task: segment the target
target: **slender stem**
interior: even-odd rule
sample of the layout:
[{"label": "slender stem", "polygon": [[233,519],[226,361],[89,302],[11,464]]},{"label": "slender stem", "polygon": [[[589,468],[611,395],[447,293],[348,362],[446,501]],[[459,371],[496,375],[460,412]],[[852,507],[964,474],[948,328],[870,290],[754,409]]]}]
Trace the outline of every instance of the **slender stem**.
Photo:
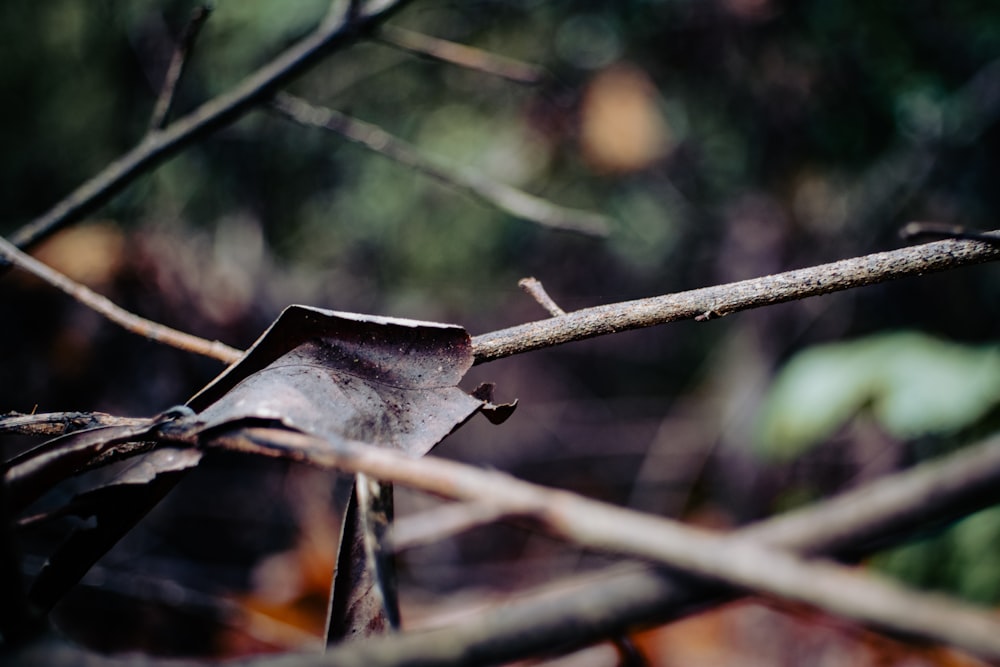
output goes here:
[{"label": "slender stem", "polygon": [[146,420],[141,418],[118,417],[105,413],[81,412],[66,412],[30,414],[12,413],[0,414],[0,435],[18,434],[51,437],[78,430],[103,426],[138,424]]},{"label": "slender stem", "polygon": [[[582,576],[557,581],[437,629],[393,634],[330,648],[326,654],[304,653],[253,658],[240,663],[244,667],[320,666],[411,667],[430,664],[475,666],[506,663],[560,647],[571,647],[599,641],[633,627],[677,618],[731,599],[738,593],[710,587],[674,572],[628,562]],[[887,477],[833,499],[744,529],[735,535],[786,549],[833,555],[869,542],[872,536],[896,532],[900,525],[935,524],[991,505],[1000,495],[1000,440],[995,438],[948,456]],[[195,664],[135,656],[123,661],[69,647],[35,646],[33,664],[52,664],[59,655],[80,664],[108,667],[141,664],[151,667],[177,667]],[[306,450],[297,456],[314,464],[312,451]],[[277,449],[266,449],[267,455],[283,455]]]},{"label": "slender stem", "polygon": [[129,331],[189,352],[217,359],[227,364],[233,363],[242,356],[242,352],[219,341],[210,341],[166,326],[136,315],[120,307],[105,297],[74,281],[21,251],[7,240],[0,238],[0,257],[40,278]]},{"label": "slender stem", "polygon": [[163,84],[150,118],[149,131],[153,132],[163,129],[167,122],[175,97],[177,88],[193,49],[194,43],[202,27],[212,11],[210,7],[202,4],[193,10],[190,18],[181,35],[167,70]]},{"label": "slender stem", "polygon": [[544,68],[470,46],[449,41],[391,25],[385,24],[375,33],[375,39],[387,45],[418,56],[432,59],[519,83],[533,85],[539,84],[547,78],[547,73]]},{"label": "slender stem", "polygon": [[332,109],[315,106],[287,93],[279,93],[273,99],[271,109],[298,123],[331,131],[401,164],[472,196],[513,216],[548,227],[567,230],[600,237],[608,233],[609,218],[596,213],[565,208],[487,177],[468,168],[457,169],[446,165],[420,152],[417,148],[377,126],[351,117]]},{"label": "slender stem", "polygon": [[[817,606],[835,614],[899,632],[957,646],[990,658],[1000,658],[1000,620],[982,610],[943,598],[914,592],[864,573],[827,562],[812,562],[743,533],[732,536],[708,532],[656,517],[520,481],[505,474],[434,458],[412,459],[394,451],[346,441],[334,445],[322,439],[278,429],[248,428],[221,435],[205,444],[259,454],[287,457],[349,472],[369,474],[382,480],[461,500],[491,502],[511,516],[522,516],[538,522],[545,531],[583,546],[654,561],[713,583],[762,593]],[[1000,457],[1000,450],[992,443],[994,459]]]},{"label": "slender stem", "polygon": [[868,255],[757,278],[678,293],[578,310],[561,317],[532,322],[473,337],[476,363],[483,363],[513,355],[584,339],[686,319],[706,320],[745,310],[943,270],[992,261],[1000,260],[1000,249],[995,244],[974,240],[948,240]]},{"label": "slender stem", "polygon": [[944,223],[928,222],[910,222],[900,230],[900,237],[905,240],[960,239],[978,240],[996,245],[1000,243],[1000,237],[990,235],[990,233],[966,228],[962,226]]},{"label": "slender stem", "polygon": [[445,504],[418,514],[396,519],[389,529],[387,540],[387,549],[399,552],[415,547],[442,541],[456,534],[499,521],[506,518],[506,511],[490,502],[480,501],[470,501]]},{"label": "slender stem", "polygon": [[533,277],[527,277],[518,281],[518,286],[532,297],[553,317],[560,317],[567,314],[548,294],[541,282]]},{"label": "slender stem", "polygon": [[[740,311],[892,280],[1000,259],[1000,248],[989,239],[945,240],[742,281],[661,296],[582,309],[550,318],[473,337],[476,364],[579,340],[686,319],[705,320]],[[237,360],[242,352],[217,341],[207,341],[136,316],[35,260],[0,238],[0,257],[16,263],[135,333],[228,363]]]}]

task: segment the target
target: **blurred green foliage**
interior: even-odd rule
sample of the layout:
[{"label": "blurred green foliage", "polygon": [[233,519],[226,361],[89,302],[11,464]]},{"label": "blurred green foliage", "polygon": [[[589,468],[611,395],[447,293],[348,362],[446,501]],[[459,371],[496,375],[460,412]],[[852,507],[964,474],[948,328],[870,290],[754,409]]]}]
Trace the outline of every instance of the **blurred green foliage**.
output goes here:
[{"label": "blurred green foliage", "polygon": [[913,542],[878,555],[870,561],[874,566],[913,585],[960,595],[965,599],[985,605],[994,605],[1000,602],[1000,561],[995,556],[1000,546],[1000,508],[990,508],[964,519],[940,534]]},{"label": "blurred green foliage", "polygon": [[985,416],[1000,403],[1000,346],[994,345],[975,347],[950,343],[915,332],[904,331],[881,334],[848,342],[827,344],[806,349],[788,361],[776,377],[762,407],[756,440],[758,451],[769,457],[791,459],[828,438],[862,411],[867,411],[882,428],[898,439],[913,439],[930,435],[948,435],[969,427]]},{"label": "blurred green foliage", "polygon": [[[886,433],[903,442],[933,438],[959,443],[978,431],[993,431],[997,407],[1000,403],[1000,347],[994,344],[980,346],[960,345],[910,331],[882,333],[853,341],[809,347],[791,358],[779,371],[765,398],[760,412],[755,444],[758,453],[773,460],[792,461],[823,442],[865,412]],[[978,513],[917,540],[886,551],[870,559],[873,566],[912,585],[949,592],[982,604],[1000,603],[1000,561],[995,556],[1000,543],[1000,507]],[[791,501],[786,492],[783,502]]]}]

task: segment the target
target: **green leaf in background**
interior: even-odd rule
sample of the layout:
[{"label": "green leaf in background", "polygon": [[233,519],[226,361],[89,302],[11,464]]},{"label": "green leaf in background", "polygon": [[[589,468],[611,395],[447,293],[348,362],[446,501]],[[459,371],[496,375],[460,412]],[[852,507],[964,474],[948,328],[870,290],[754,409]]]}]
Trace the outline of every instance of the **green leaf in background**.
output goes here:
[{"label": "green leaf in background", "polygon": [[1000,508],[995,507],[972,515],[955,524],[940,534],[892,549],[873,558],[871,564],[880,570],[904,582],[917,587],[952,592],[972,602],[983,604],[995,604],[1000,601],[1000,562],[988,555],[995,554],[1000,546]]},{"label": "green leaf in background", "polygon": [[850,342],[825,345],[808,349],[793,357],[779,372],[761,408],[755,438],[755,449],[764,456],[785,459],[793,458],[827,438],[860,411],[867,409],[881,427],[893,436],[906,439],[926,435],[951,433],[974,423],[1000,402],[1000,347],[963,345],[940,340],[921,333],[904,331],[876,335]]}]

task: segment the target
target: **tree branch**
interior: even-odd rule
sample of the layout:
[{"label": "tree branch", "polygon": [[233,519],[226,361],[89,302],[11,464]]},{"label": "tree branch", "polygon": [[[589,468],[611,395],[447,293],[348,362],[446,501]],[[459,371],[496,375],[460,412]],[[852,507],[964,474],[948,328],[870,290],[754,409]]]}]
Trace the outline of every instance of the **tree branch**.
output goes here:
[{"label": "tree branch", "polygon": [[[554,583],[439,629],[388,635],[331,648],[326,654],[293,654],[252,658],[234,663],[248,667],[363,666],[470,665],[497,664],[524,658],[543,651],[595,642],[633,627],[676,618],[732,598],[735,592],[709,587],[675,573],[625,563],[579,578]],[[851,547],[852,538],[863,544],[881,533],[894,533],[899,524],[936,523],[994,503],[1000,494],[1000,438],[995,437],[981,444],[882,479],[828,501],[738,531],[741,538],[764,541],[776,547],[833,555]],[[126,661],[92,654],[70,646],[35,645],[19,655],[34,664],[82,664],[109,667],[137,664],[159,667],[189,666],[194,663],[133,656]]]},{"label": "tree branch", "polygon": [[1000,260],[1000,248],[991,243],[972,240],[947,240],[854,258],[747,280],[661,296],[582,309],[563,316],[524,324],[473,337],[476,364],[574,341],[686,319],[706,320],[745,310],[958,267]]},{"label": "tree branch", "polygon": [[106,413],[94,412],[67,412],[28,414],[12,412],[0,414],[0,435],[14,434],[52,437],[78,430],[103,426],[124,425],[135,425],[148,421],[143,418],[118,417]]},{"label": "tree branch", "polygon": [[162,86],[149,122],[149,132],[155,132],[161,130],[167,123],[178,85],[193,48],[195,41],[200,30],[212,11],[207,5],[202,5],[195,8],[179,39],[166,73]]},{"label": "tree branch", "polygon": [[908,241],[952,239],[980,240],[995,245],[1000,244],[1000,237],[992,236],[987,232],[969,229],[962,226],[944,223],[928,222],[910,222],[900,230],[900,237]]},{"label": "tree branch", "polygon": [[[1000,659],[1000,621],[988,613],[943,598],[916,593],[889,582],[831,563],[810,562],[753,537],[753,533],[728,536],[688,527],[678,523],[520,481],[505,474],[429,457],[415,460],[393,451],[347,442],[335,446],[320,438],[279,429],[247,428],[214,437],[204,444],[258,454],[284,457],[349,472],[368,474],[378,479],[461,500],[493,503],[508,515],[529,518],[550,533],[584,546],[661,563],[709,582],[767,594],[823,608],[832,613],[886,629],[957,646],[984,656]],[[1000,470],[1000,447],[993,443],[994,468]]]},{"label": "tree branch", "polygon": [[435,543],[462,532],[503,520],[508,517],[506,511],[488,501],[470,501],[445,504],[418,514],[395,519],[389,528],[387,539],[387,550],[399,552],[419,546]]},{"label": "tree branch", "polygon": [[367,4],[354,22],[325,24],[247,77],[229,92],[212,99],[160,131],[149,134],[135,147],[105,167],[102,171],[80,186],[52,208],[11,235],[9,241],[21,248],[27,248],[65,226],[91,213],[143,173],[209,133],[235,120],[289,81],[299,75],[331,51],[345,46],[405,5],[408,0],[376,0]]},{"label": "tree branch", "polygon": [[533,277],[527,277],[519,280],[518,285],[521,289],[534,298],[536,302],[549,312],[552,317],[560,317],[567,314],[548,294],[541,282]]},{"label": "tree branch", "polygon": [[314,106],[299,98],[286,93],[278,93],[271,104],[273,110],[298,123],[331,131],[401,164],[472,196],[515,217],[527,220],[547,227],[567,230],[590,235],[601,236],[608,234],[609,219],[603,215],[561,207],[543,199],[489,178],[468,168],[457,169],[447,166],[421,153],[416,147],[394,136],[377,126],[351,117],[331,109]]},{"label": "tree branch", "polygon": [[8,241],[0,237],[0,257],[29,272],[74,298],[127,330],[155,341],[167,344],[182,350],[210,357],[228,364],[235,362],[242,356],[242,352],[219,341],[209,341],[138,316],[120,307],[105,297],[74,281],[21,251]]},{"label": "tree branch", "polygon": [[375,40],[389,46],[421,57],[428,58],[485,74],[495,76],[521,84],[536,85],[547,79],[547,73],[544,68],[466,45],[434,37],[388,24],[383,24],[375,34]]},{"label": "tree branch", "polygon": [[[476,364],[588,338],[663,324],[684,319],[706,320],[745,310],[913,276],[992,261],[1000,260],[1000,247],[989,238],[947,240],[858,257],[773,275],[667,295],[588,308],[476,336],[473,341]],[[243,352],[217,341],[209,341],[172,329],[125,311],[104,297],[73,281],[20,251],[0,237],[0,258],[15,263],[89,306],[130,331],[176,347],[232,364]],[[999,232],[984,232],[995,237]]]}]

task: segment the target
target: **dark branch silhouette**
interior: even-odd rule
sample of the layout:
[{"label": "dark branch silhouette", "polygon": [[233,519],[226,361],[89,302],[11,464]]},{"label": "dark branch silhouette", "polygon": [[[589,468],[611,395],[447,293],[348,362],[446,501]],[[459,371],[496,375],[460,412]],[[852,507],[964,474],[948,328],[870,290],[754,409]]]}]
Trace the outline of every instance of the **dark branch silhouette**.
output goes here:
[{"label": "dark branch silhouette", "polygon": [[469,168],[454,168],[424,154],[414,146],[390,134],[379,127],[331,109],[314,106],[299,98],[286,93],[280,93],[273,99],[272,108],[278,113],[298,123],[331,131],[416,171],[472,196],[511,215],[547,227],[603,237],[608,233],[610,219],[600,214],[566,208],[499,182]]},{"label": "dark branch silhouette", "polygon": [[234,121],[334,50],[345,47],[406,4],[407,0],[379,0],[367,4],[354,21],[325,22],[316,30],[247,77],[229,92],[212,99],[158,132],[149,133],[141,142],[71,193],[47,212],[25,225],[8,237],[19,248],[29,248],[56,231],[94,211],[139,176],[182,149],[217,129]]}]

